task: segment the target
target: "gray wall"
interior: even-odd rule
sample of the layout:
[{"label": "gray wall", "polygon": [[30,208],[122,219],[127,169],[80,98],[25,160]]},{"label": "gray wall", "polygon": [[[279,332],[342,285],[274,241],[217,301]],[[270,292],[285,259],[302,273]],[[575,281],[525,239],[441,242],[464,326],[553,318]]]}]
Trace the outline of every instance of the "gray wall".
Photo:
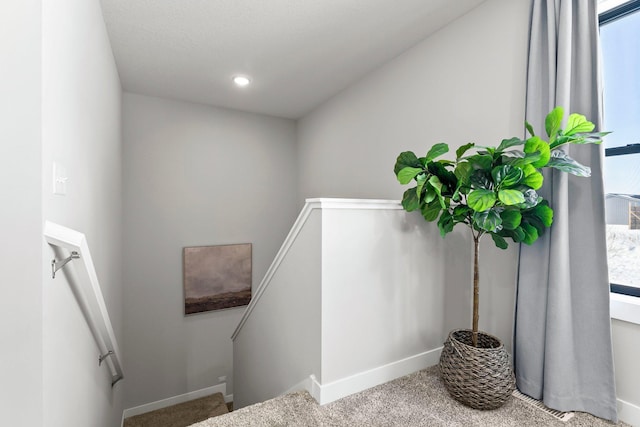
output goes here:
[{"label": "gray wall", "polygon": [[[496,144],[504,137],[523,136],[525,74],[529,5],[527,1],[489,0],[338,95],[301,120],[298,127],[300,174],[300,199],[307,197],[355,197],[400,199],[404,190],[397,182],[393,173],[394,160],[401,151],[410,150],[423,154],[435,142],[447,142],[455,147],[471,141],[480,144]],[[509,345],[511,341],[513,298],[517,252],[514,244],[505,255],[488,240],[482,247],[480,327],[496,334]],[[466,327],[470,324],[471,242],[466,229],[462,229],[447,237],[448,256],[441,261],[447,263],[447,292],[459,295],[460,307],[447,313],[446,324],[453,327]]]},{"label": "gray wall", "polygon": [[[121,339],[120,190],[120,86],[98,1],[30,1],[4,2],[0,8],[0,54],[3,59],[0,110],[4,118],[0,132],[4,165],[1,176],[6,185],[0,218],[5,226],[1,253],[3,278],[0,314],[3,348],[1,359],[5,368],[0,395],[0,411],[3,425],[30,426],[112,426],[118,424],[122,413],[120,389],[111,390],[109,372],[96,364],[97,347],[63,274],[51,281],[49,263],[54,251],[42,241],[43,220],[48,219],[79,230],[87,235],[116,333]],[[66,165],[69,179],[67,196],[52,196],[51,166],[54,160]]]},{"label": "gray wall", "polygon": [[322,271],[321,264],[322,220],[320,211],[313,210],[296,236],[285,243],[291,245],[272,276],[260,298],[233,342],[234,404],[235,409],[276,397],[313,374],[320,377],[321,345],[321,315]]},{"label": "gray wall", "polygon": [[41,276],[43,265],[41,244],[42,238],[41,165],[41,33],[41,0],[26,0],[17,2],[0,2],[0,95],[0,158],[4,160],[0,173],[0,182],[4,183],[1,193],[0,222],[2,226],[2,243],[0,247],[0,266],[2,273],[0,288],[0,340],[2,347],[0,358],[3,368],[0,390],[0,411],[3,426],[42,426],[42,357],[42,289]]},{"label": "gray wall", "polygon": [[[41,194],[44,218],[85,233],[117,341],[122,346],[122,250],[121,91],[120,83],[98,0],[49,0],[43,2],[42,15],[42,158],[38,165],[42,170]],[[67,281],[67,274],[59,274],[53,281],[48,264],[53,256],[53,249],[41,242],[43,257],[42,269],[43,305],[43,412],[46,426],[98,426],[111,427],[119,423],[122,417],[123,381],[111,389],[111,376],[106,365],[99,367],[95,360],[99,350]],[[52,166],[54,161],[65,166],[68,179],[66,196],[52,195]]]},{"label": "gray wall", "polygon": [[219,376],[228,376],[228,392],[232,394],[232,343],[230,337],[244,310],[237,308],[183,316],[182,247],[239,243],[253,243],[253,285],[255,289],[275,256],[297,214],[295,153],[295,121],[125,93],[123,102],[124,150],[124,234],[125,320],[124,361],[127,374],[126,408],[182,394],[217,384]]}]

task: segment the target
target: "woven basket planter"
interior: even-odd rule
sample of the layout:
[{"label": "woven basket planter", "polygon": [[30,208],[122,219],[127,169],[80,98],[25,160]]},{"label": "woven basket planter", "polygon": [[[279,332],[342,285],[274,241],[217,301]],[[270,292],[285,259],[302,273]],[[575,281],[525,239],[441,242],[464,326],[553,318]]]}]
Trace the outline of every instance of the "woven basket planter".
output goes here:
[{"label": "woven basket planter", "polygon": [[510,356],[499,339],[491,335],[479,332],[478,337],[478,347],[472,347],[472,331],[468,329],[452,330],[444,344],[439,363],[442,380],[450,395],[460,402],[473,408],[482,410],[495,409],[501,406],[510,398],[515,386],[515,378],[512,367]]}]

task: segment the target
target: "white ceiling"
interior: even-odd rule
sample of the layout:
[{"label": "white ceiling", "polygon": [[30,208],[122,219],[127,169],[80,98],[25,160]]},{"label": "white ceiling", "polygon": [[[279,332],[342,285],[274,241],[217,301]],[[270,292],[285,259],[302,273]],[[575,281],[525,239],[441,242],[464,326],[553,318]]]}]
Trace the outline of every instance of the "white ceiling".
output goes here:
[{"label": "white ceiling", "polygon": [[[141,94],[184,100],[288,118],[299,118],[352,83],[476,6],[485,0],[138,0],[101,0],[105,20],[124,90]],[[254,80],[250,86],[242,89],[233,86],[231,79],[234,74],[247,74]]]}]

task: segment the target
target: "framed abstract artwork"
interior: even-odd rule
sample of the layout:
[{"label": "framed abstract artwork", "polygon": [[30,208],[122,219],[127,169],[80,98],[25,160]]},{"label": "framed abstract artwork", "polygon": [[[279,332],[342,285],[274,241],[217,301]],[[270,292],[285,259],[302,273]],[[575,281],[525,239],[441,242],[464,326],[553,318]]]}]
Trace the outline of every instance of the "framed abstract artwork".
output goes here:
[{"label": "framed abstract artwork", "polygon": [[251,301],[252,274],[252,244],[233,244],[229,245],[191,247],[183,248],[184,302],[184,309],[185,315],[246,305]]}]

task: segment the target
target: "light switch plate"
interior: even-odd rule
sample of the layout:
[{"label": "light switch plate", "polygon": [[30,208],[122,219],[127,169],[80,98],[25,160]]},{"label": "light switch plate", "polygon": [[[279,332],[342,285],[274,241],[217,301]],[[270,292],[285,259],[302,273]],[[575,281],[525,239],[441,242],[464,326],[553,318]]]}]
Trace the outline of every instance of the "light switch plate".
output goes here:
[{"label": "light switch plate", "polygon": [[66,195],[67,185],[68,178],[66,168],[58,162],[53,162],[53,195]]}]

